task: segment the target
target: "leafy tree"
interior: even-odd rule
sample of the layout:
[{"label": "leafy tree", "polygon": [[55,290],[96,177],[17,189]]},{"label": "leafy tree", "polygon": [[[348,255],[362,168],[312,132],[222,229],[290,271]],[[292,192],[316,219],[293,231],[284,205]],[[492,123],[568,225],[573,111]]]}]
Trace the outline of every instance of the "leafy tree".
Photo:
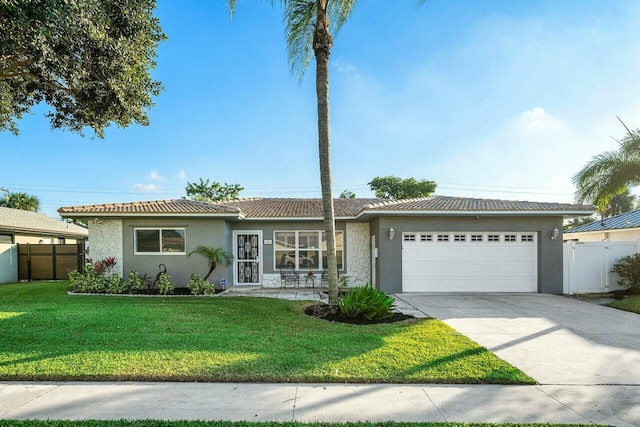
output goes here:
[{"label": "leafy tree", "polygon": [[640,128],[633,131],[625,127],[628,132],[620,142],[618,150],[605,152],[595,156],[573,177],[573,181],[577,188],[576,193],[577,202],[590,202],[600,207],[607,206],[615,196],[623,194],[628,188],[640,185]]},{"label": "leafy tree", "polygon": [[604,218],[606,218],[630,211],[634,209],[636,197],[626,188],[622,193],[613,196],[609,198],[605,198],[598,206],[598,210]]},{"label": "leafy tree", "polygon": [[230,252],[226,251],[222,248],[213,248],[200,245],[187,255],[189,257],[194,254],[199,255],[206,259],[209,263],[209,271],[203,279],[205,282],[219,264],[223,264],[221,265],[227,266],[231,265],[233,261],[233,256]]},{"label": "leafy tree", "polygon": [[23,192],[10,192],[5,195],[3,199],[0,199],[0,206],[3,207],[18,209],[27,211],[38,212],[40,208],[40,202],[38,197],[33,195],[28,194]]},{"label": "leafy tree", "polygon": [[583,217],[581,218],[575,218],[567,222],[563,227],[564,230],[567,230],[571,228],[576,227],[580,225],[591,223],[597,220],[592,217]]},{"label": "leafy tree", "polygon": [[151,79],[150,70],[155,67],[154,59],[159,42],[165,39],[158,21],[153,15],[156,0],[0,0],[0,129],[18,133],[17,121],[35,105],[44,101],[51,109],[47,115],[53,128],[63,128],[82,134],[85,127],[91,127],[98,137],[103,137],[104,129],[112,123],[124,128],[133,122],[148,126],[149,120],[146,110],[154,105],[151,97],[158,95],[162,84]]},{"label": "leafy tree", "polygon": [[435,190],[437,185],[435,181],[423,180],[417,180],[414,178],[403,179],[395,176],[386,176],[384,177],[376,177],[368,184],[375,193],[376,197],[397,200],[430,196]]},{"label": "leafy tree", "polygon": [[356,198],[356,194],[353,192],[349,190],[346,190],[342,191],[339,197],[342,198]]},{"label": "leafy tree", "polygon": [[195,183],[187,182],[186,191],[187,198],[197,201],[208,202],[227,200],[234,200],[239,198],[239,193],[245,189],[238,184],[221,184],[215,181],[211,182],[209,179],[205,180],[199,177],[199,182]]}]

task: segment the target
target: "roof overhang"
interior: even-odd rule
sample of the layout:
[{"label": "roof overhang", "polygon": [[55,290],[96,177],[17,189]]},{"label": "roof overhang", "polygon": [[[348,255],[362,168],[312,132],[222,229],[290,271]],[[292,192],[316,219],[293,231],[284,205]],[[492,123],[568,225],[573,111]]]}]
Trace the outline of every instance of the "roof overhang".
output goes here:
[{"label": "roof overhang", "polygon": [[87,238],[89,233],[80,233],[71,231],[38,229],[21,227],[10,227],[2,226],[0,229],[0,233],[23,234],[36,235],[59,236],[63,237],[82,238]]},{"label": "roof overhang", "polygon": [[369,217],[394,216],[427,216],[431,217],[436,216],[520,216],[561,216],[565,217],[586,216],[592,215],[595,211],[591,212],[571,211],[444,211],[434,210],[428,211],[424,210],[420,211],[401,211],[371,210],[363,210],[355,217],[358,219],[365,219]]}]

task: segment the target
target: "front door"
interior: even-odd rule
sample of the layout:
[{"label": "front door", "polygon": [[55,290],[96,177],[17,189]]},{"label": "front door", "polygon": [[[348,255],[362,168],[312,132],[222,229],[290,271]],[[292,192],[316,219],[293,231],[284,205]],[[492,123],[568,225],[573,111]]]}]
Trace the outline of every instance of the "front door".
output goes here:
[{"label": "front door", "polygon": [[235,248],[234,261],[234,280],[236,285],[259,285],[261,282],[261,273],[262,231],[233,231]]}]

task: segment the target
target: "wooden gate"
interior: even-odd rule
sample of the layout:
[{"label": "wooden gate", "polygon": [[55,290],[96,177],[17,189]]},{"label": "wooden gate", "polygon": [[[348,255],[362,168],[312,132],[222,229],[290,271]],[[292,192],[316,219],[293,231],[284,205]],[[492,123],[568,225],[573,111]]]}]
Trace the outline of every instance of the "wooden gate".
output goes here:
[{"label": "wooden gate", "polygon": [[85,255],[83,242],[76,244],[18,244],[18,280],[64,280],[69,278],[69,272],[83,269]]}]

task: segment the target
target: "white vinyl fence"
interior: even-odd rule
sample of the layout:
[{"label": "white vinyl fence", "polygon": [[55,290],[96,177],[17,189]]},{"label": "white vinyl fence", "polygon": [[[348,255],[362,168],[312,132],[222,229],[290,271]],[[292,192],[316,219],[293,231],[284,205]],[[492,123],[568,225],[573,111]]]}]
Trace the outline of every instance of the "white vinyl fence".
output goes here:
[{"label": "white vinyl fence", "polygon": [[597,242],[564,242],[563,247],[563,292],[570,295],[577,293],[597,293],[608,292],[621,289],[618,285],[618,275],[610,272],[613,266],[619,258],[640,252],[640,238],[636,241],[617,241],[611,242],[607,241]]},{"label": "white vinyl fence", "polygon": [[0,283],[17,282],[18,280],[18,256],[17,245],[0,243]]}]

